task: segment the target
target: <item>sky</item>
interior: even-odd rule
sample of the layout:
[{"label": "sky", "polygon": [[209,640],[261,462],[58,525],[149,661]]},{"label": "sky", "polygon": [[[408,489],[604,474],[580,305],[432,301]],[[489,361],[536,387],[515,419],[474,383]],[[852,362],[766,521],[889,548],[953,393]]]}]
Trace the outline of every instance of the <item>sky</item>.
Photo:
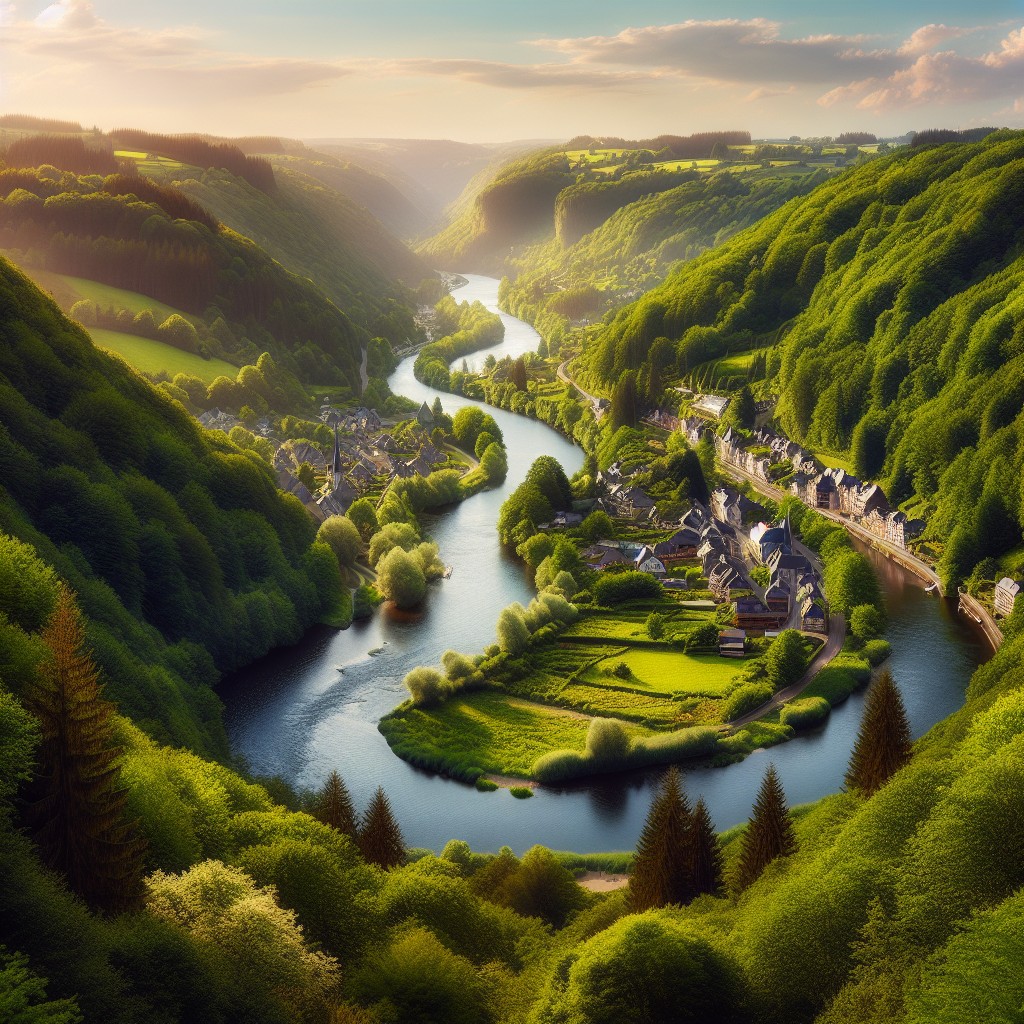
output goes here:
[{"label": "sky", "polygon": [[145,0],[0,0],[0,112],[56,117],[106,129],[129,126],[168,132],[198,131],[224,135],[267,134],[303,138],[447,138],[471,142],[567,138],[580,134],[644,137],[730,129],[749,130],[755,138],[832,135],[857,129],[888,137],[931,127],[1024,126],[1024,1],[873,0],[836,4],[821,0],[513,0],[177,0],[173,4]]}]

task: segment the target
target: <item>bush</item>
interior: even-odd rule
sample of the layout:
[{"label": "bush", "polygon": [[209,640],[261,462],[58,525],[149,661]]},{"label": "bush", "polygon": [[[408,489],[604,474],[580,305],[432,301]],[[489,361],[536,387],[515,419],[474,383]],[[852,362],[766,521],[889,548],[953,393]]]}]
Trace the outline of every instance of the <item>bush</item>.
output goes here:
[{"label": "bush", "polygon": [[725,721],[732,721],[758,708],[770,700],[774,692],[772,686],[765,684],[747,684],[737,688],[725,702],[722,713]]},{"label": "bush", "polygon": [[475,786],[478,791],[483,792],[491,792],[495,791],[499,788],[498,784],[481,776],[476,779]]},{"label": "bush", "polygon": [[522,786],[514,786],[509,789],[512,796],[518,799],[526,799],[530,798],[534,795],[532,787]]},{"label": "bush", "polygon": [[621,722],[605,718],[595,718],[590,723],[587,734],[585,751],[587,758],[598,764],[607,765],[624,763],[630,749],[630,738]]},{"label": "bush", "polygon": [[321,524],[317,534],[317,540],[326,543],[334,553],[340,565],[347,568],[353,567],[362,549],[362,539],[358,529],[353,522],[344,516],[336,515],[330,517]]},{"label": "bush", "polygon": [[663,587],[651,574],[633,570],[618,573],[601,575],[593,582],[592,589],[595,598],[601,605],[612,605],[636,598],[657,598],[663,595]]},{"label": "bush", "polygon": [[885,627],[885,618],[880,608],[872,604],[861,604],[853,608],[850,613],[849,622],[850,629],[854,636],[863,641],[868,641],[880,636]]},{"label": "bush", "polygon": [[796,730],[811,728],[820,724],[828,718],[832,706],[822,697],[810,697],[788,703],[783,706],[780,712],[780,723]]},{"label": "bush", "polygon": [[629,679],[632,674],[630,667],[625,661],[621,661],[614,666],[611,670],[611,674],[622,679]]},{"label": "bush", "polygon": [[452,692],[451,686],[447,679],[437,670],[426,667],[417,667],[410,671],[403,680],[403,685],[409,690],[414,704],[423,707],[435,706],[443,702]]},{"label": "bush", "polygon": [[888,641],[881,639],[874,639],[868,641],[861,652],[872,666],[877,666],[886,660],[891,656],[892,650],[891,646]]}]

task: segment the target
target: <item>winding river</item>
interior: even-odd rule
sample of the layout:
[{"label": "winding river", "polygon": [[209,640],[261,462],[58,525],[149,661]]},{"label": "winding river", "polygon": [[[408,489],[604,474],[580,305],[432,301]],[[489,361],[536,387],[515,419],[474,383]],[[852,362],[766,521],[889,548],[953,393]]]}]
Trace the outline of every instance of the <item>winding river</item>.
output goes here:
[{"label": "winding river", "polygon": [[[516,800],[505,790],[484,794],[471,787],[414,768],[393,755],[377,729],[378,720],[406,697],[401,678],[415,665],[436,663],[448,647],[475,654],[493,641],[498,612],[511,601],[527,602],[533,594],[520,565],[501,550],[494,527],[501,505],[540,454],[554,455],[570,475],[581,466],[582,453],[545,424],[496,409],[487,409],[499,423],[508,446],[509,474],[503,487],[480,494],[441,514],[421,518],[453,572],[451,578],[432,586],[423,615],[380,614],[343,632],[315,628],[295,648],[281,649],[225,682],[220,691],[232,747],[257,773],[282,776],[298,786],[317,787],[332,768],[342,773],[359,808],[366,806],[376,786],[384,786],[409,844],[439,851],[450,838],[464,839],[476,850],[496,850],[506,844],[519,854],[537,843],[556,849],[584,852],[633,849],[661,774],[657,771],[565,789],[541,789],[529,800]],[[959,707],[972,671],[987,655],[983,642],[946,602],[925,593],[922,582],[875,551],[869,551],[881,578],[890,617],[888,637],[895,651],[889,666],[902,690],[915,737]],[[691,799],[703,795],[720,830],[746,819],[767,761],[776,763],[791,805],[807,802],[839,789],[862,712],[863,693],[852,696],[820,729],[726,768],[698,768],[686,772]],[[430,404],[439,393],[447,413],[473,403],[426,387],[414,379],[411,356],[390,377],[393,391]],[[539,337],[531,326],[504,313],[505,340],[489,352],[517,355],[537,348]],[[497,279],[467,274],[468,283],[454,294],[460,299],[479,300],[497,313]],[[488,352],[475,354],[470,365],[480,365]]]}]

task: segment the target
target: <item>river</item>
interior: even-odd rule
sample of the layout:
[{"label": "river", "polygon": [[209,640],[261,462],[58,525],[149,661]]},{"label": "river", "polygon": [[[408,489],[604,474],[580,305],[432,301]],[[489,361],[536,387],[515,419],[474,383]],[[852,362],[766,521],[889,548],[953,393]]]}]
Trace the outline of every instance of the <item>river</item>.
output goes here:
[{"label": "river", "polygon": [[[377,613],[372,620],[343,631],[314,628],[296,647],[279,650],[223,683],[220,692],[233,751],[244,756],[256,773],[279,775],[301,787],[317,787],[333,768],[342,774],[359,809],[366,806],[376,786],[384,786],[409,845],[440,850],[450,838],[465,839],[474,849],[494,851],[506,844],[519,854],[537,843],[556,849],[586,852],[633,849],[661,773],[653,772],[564,789],[541,789],[529,800],[516,800],[505,790],[489,793],[414,768],[393,755],[377,729],[378,720],[407,696],[400,681],[413,666],[436,663],[448,647],[474,654],[493,641],[498,612],[512,601],[527,602],[533,594],[520,565],[501,550],[494,527],[501,504],[539,454],[553,455],[571,476],[582,464],[582,453],[545,424],[485,406],[500,425],[508,448],[509,472],[504,486],[478,495],[441,514],[421,517],[422,524],[454,571],[450,579],[432,585],[422,615]],[[915,737],[961,706],[969,676],[986,655],[984,644],[946,601],[926,594],[919,580],[875,551],[868,551],[880,575],[891,622],[887,636],[895,650],[889,666],[902,690]],[[775,762],[791,805],[811,801],[840,788],[864,701],[861,692],[833,712],[826,726],[728,767],[689,769],[686,774],[690,798],[704,797],[720,830],[746,819],[768,760]],[[450,415],[471,402],[427,388],[414,379],[410,356],[388,381],[395,392],[429,404],[437,395]],[[501,312],[506,331],[503,343],[473,357],[472,365],[480,365],[488,353],[516,355],[536,349],[539,338],[531,326]],[[458,299],[478,299],[497,313],[497,279],[465,274],[468,284],[454,293]]]}]

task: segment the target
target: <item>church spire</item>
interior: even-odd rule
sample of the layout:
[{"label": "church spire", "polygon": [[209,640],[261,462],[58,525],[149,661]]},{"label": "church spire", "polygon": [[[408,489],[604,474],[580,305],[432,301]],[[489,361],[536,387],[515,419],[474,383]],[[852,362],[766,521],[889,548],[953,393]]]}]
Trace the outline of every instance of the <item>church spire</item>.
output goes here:
[{"label": "church spire", "polygon": [[339,487],[342,477],[342,464],[338,428],[335,424],[335,440],[331,468],[333,483],[333,488],[335,491]]}]

